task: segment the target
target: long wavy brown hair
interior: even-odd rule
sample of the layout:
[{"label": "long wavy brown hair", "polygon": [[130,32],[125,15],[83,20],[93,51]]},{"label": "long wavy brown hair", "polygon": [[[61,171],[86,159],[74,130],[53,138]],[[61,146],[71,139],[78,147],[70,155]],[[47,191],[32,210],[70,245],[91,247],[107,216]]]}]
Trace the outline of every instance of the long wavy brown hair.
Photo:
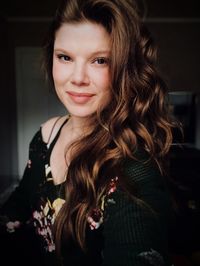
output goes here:
[{"label": "long wavy brown hair", "polygon": [[91,131],[80,140],[73,144],[73,157],[69,166],[65,188],[66,201],[55,220],[55,238],[57,250],[61,248],[60,244],[62,239],[75,239],[83,249],[86,247],[85,238],[87,219],[93,209],[99,206],[101,197],[105,192],[111,178],[120,174],[123,160],[127,158],[134,158],[135,151],[139,149],[147,150],[150,158],[156,161],[158,165],[162,170],[162,160],[169,150],[172,140],[172,129],[174,125],[168,112],[168,106],[166,100],[167,88],[156,69],[156,51],[151,37],[144,24],[138,15],[137,7],[133,0],[67,0],[62,2],[55,15],[46,44],[44,48],[46,73],[52,81],[52,62],[55,33],[63,23],[80,23],[84,21],[99,23],[105,27],[111,38],[110,74],[112,83],[111,92],[111,102],[91,116]]}]

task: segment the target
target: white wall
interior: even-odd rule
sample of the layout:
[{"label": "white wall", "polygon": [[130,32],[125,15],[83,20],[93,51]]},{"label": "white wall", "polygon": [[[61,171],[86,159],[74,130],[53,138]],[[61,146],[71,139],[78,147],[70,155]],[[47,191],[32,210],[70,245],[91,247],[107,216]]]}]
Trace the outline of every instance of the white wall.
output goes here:
[{"label": "white wall", "polygon": [[55,94],[52,90],[48,88],[40,69],[41,61],[40,62],[41,54],[41,48],[35,47],[16,47],[16,76],[17,98],[17,129],[18,167],[18,171],[17,175],[21,177],[23,173],[28,157],[28,149],[29,143],[31,139],[35,133],[39,128],[41,124],[51,117],[65,114],[65,109],[58,100]]}]

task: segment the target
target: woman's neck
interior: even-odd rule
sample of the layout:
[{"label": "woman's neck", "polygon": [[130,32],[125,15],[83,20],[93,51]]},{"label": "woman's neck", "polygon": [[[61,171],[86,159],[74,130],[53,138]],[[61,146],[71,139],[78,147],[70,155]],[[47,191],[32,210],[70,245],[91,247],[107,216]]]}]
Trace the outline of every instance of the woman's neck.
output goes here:
[{"label": "woman's neck", "polygon": [[68,123],[67,122],[68,129],[71,133],[72,134],[71,137],[74,138],[78,138],[86,134],[87,133],[89,128],[87,127],[89,126],[88,119],[86,118],[79,117],[71,115],[70,116]]}]

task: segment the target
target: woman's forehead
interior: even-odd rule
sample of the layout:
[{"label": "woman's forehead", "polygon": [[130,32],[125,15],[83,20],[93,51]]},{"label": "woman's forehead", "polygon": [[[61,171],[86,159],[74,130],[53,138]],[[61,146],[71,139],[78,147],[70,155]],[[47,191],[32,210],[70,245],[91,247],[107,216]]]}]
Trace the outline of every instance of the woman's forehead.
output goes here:
[{"label": "woman's forehead", "polygon": [[64,23],[59,29],[56,33],[55,38],[54,49],[63,49],[75,51],[88,50],[92,53],[96,53],[100,52],[105,53],[109,53],[110,51],[110,36],[107,32],[105,28],[100,24],[89,22],[84,22],[80,23]]}]

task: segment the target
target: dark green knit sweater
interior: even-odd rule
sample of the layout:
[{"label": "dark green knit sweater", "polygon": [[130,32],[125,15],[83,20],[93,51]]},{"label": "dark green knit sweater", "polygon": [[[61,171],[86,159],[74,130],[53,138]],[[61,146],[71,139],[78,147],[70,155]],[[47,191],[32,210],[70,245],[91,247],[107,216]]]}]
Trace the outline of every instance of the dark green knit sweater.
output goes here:
[{"label": "dark green knit sweater", "polygon": [[[62,251],[63,255],[62,260],[64,265],[119,266],[167,266],[171,265],[169,261],[168,251],[167,230],[170,214],[170,202],[168,193],[162,176],[154,163],[150,161],[146,162],[146,155],[138,153],[139,161],[131,160],[125,161],[121,172],[133,188],[137,200],[132,197],[120,187],[118,177],[114,178],[111,182],[107,193],[102,199],[102,205],[99,210],[95,210],[88,219],[88,225],[86,234],[86,238],[89,250],[85,253],[72,241],[64,246]],[[57,134],[54,140],[49,147],[42,141],[41,128],[35,135],[30,144],[29,159],[23,178],[19,185],[8,200],[1,209],[1,215],[6,222],[11,222],[1,227],[2,240],[9,242],[7,245],[1,243],[3,249],[8,248],[10,253],[13,248],[12,254],[17,253],[17,258],[22,265],[33,265],[30,263],[34,261],[35,265],[56,265],[55,247],[51,230],[56,213],[64,201],[62,193],[62,185],[54,185],[51,176],[49,161],[52,150],[59,136],[60,130]],[[14,221],[19,221],[19,223],[13,224]],[[25,246],[19,249],[19,245]],[[21,251],[26,249],[26,253]],[[27,258],[25,253],[29,254]]]}]

